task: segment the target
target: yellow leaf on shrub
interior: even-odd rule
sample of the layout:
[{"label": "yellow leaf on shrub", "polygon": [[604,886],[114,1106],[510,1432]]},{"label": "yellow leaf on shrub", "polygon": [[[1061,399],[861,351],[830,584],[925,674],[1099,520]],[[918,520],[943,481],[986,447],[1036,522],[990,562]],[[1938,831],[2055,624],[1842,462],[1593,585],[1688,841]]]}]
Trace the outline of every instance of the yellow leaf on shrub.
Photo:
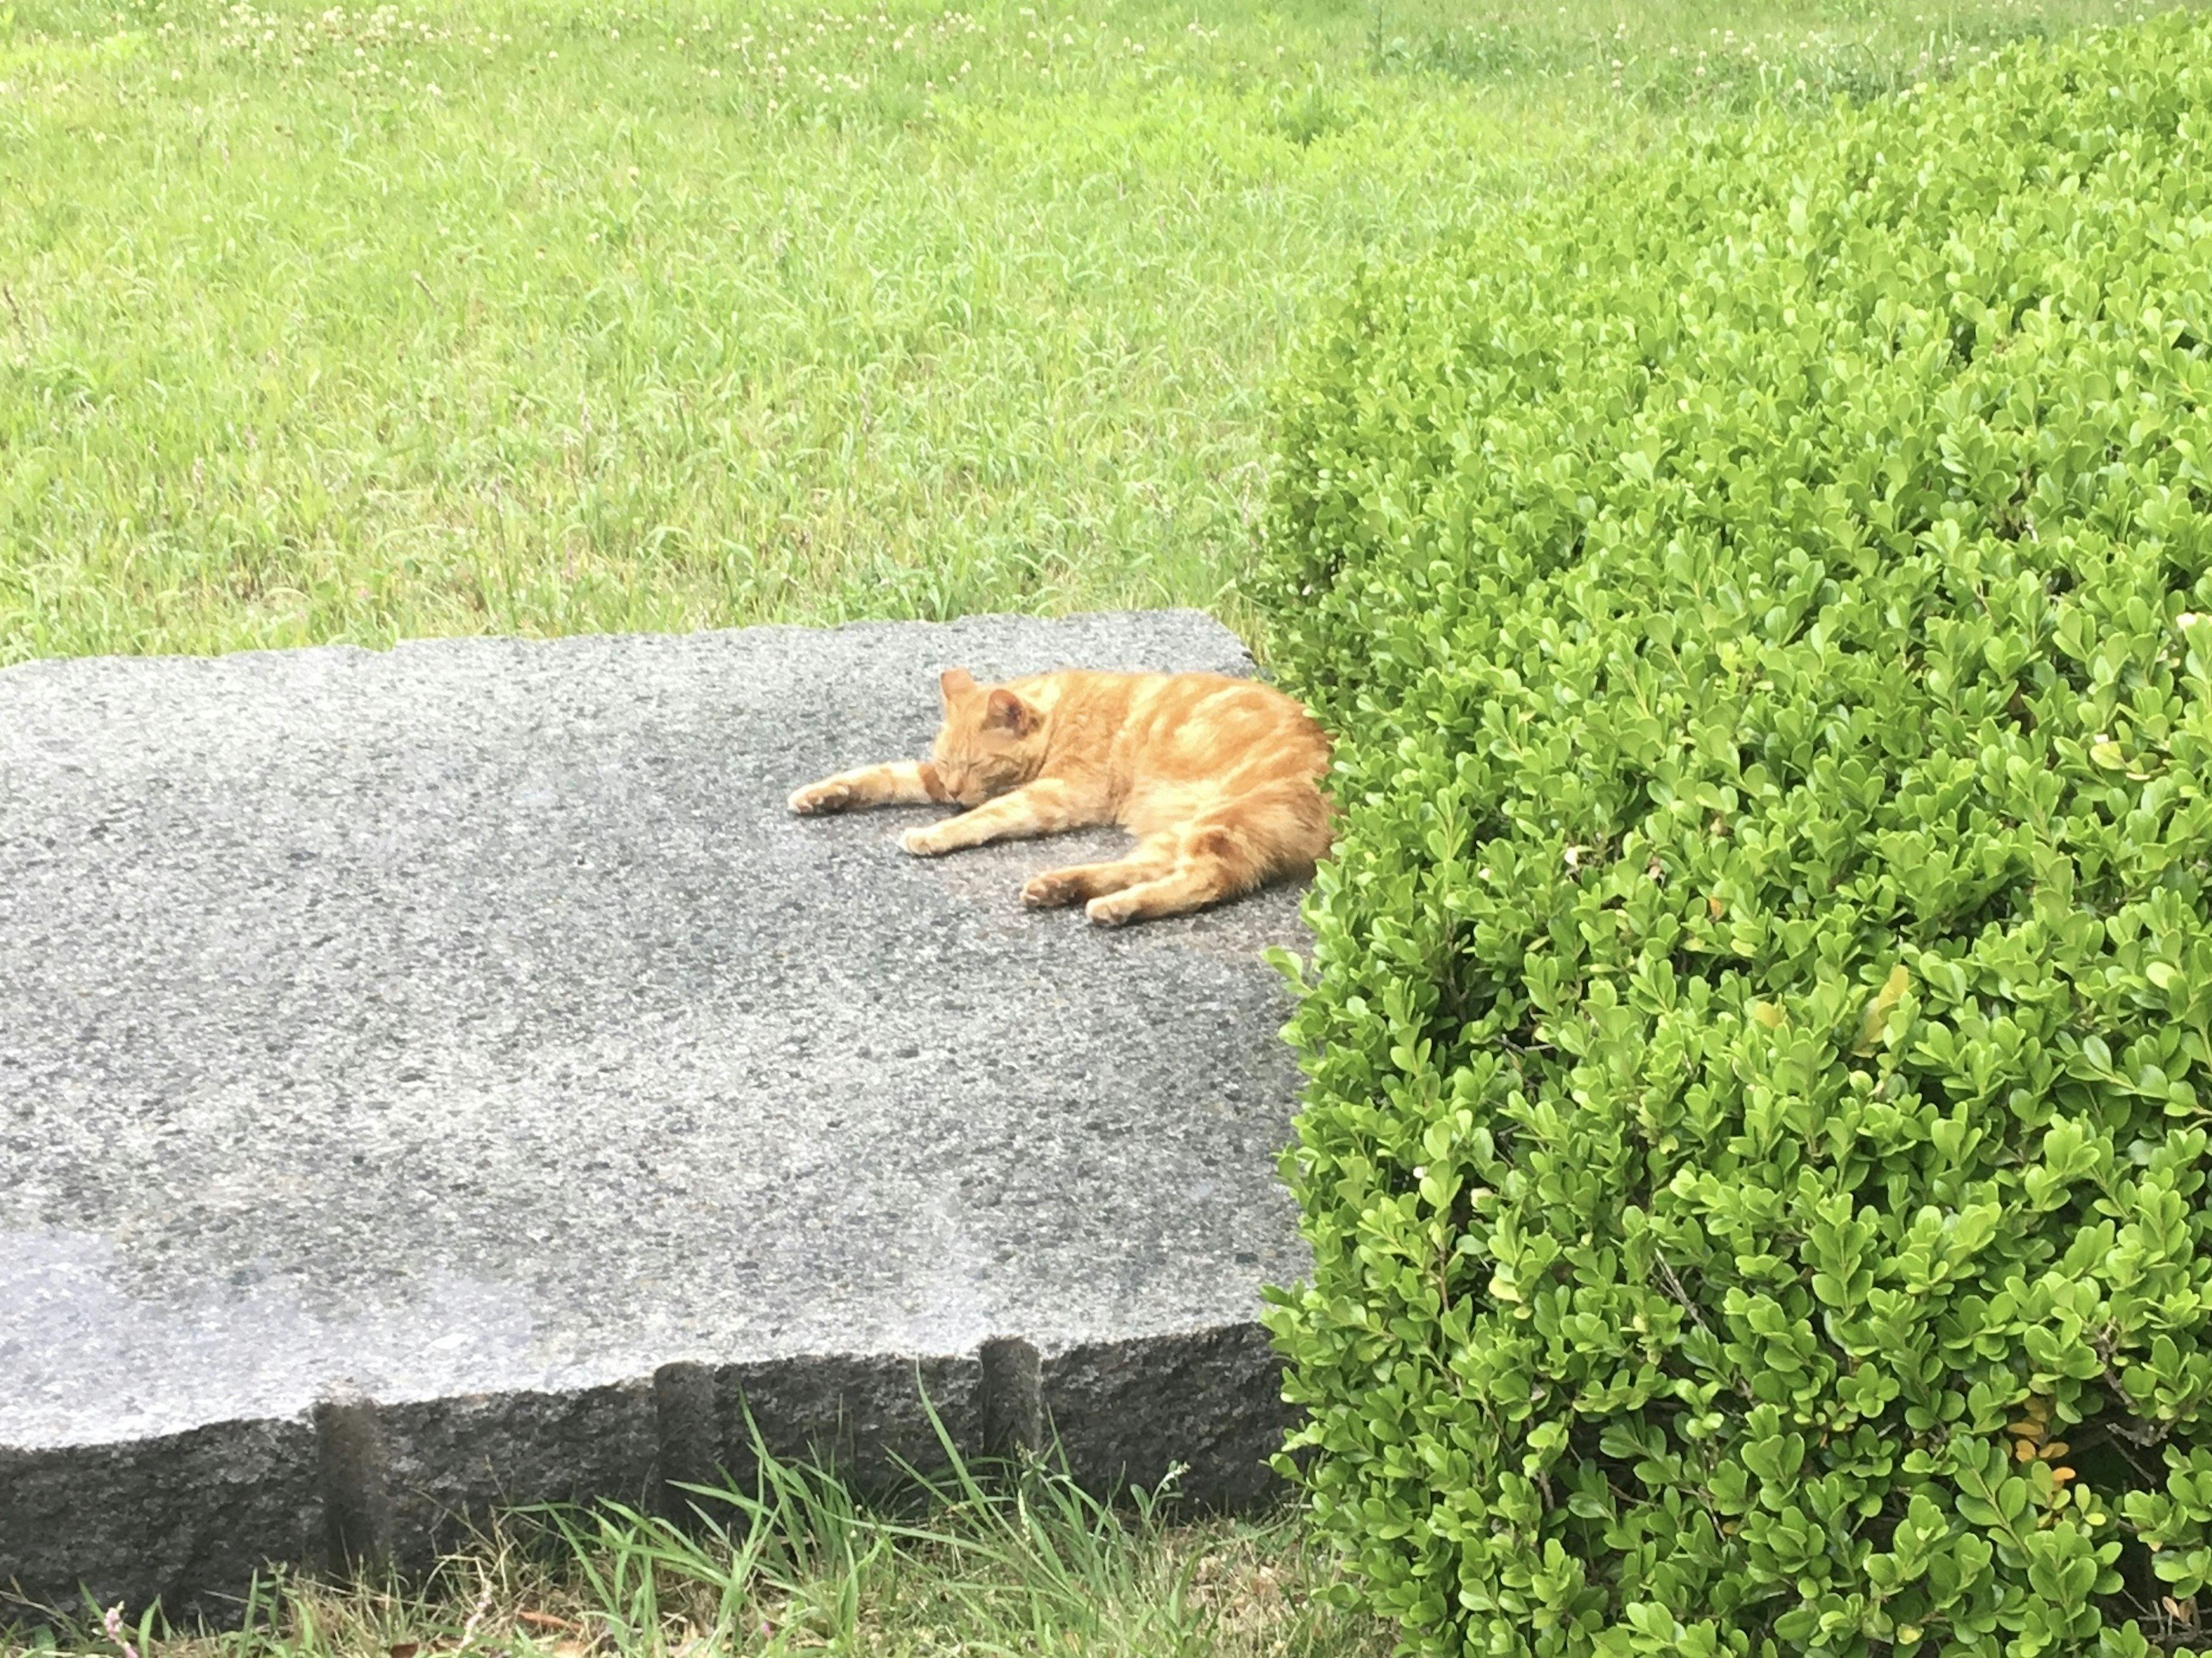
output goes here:
[{"label": "yellow leaf on shrub", "polygon": [[1855,1052],[1861,1054],[1870,1053],[1878,1043],[1886,1028],[1891,1014],[1910,987],[1910,975],[1905,967],[1901,963],[1893,968],[1880,991],[1869,1004]]}]

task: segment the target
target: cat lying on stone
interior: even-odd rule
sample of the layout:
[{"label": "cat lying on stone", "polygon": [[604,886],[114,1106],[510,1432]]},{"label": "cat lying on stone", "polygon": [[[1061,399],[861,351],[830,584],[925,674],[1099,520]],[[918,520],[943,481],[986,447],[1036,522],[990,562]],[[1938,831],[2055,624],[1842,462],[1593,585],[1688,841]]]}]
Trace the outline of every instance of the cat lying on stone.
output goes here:
[{"label": "cat lying on stone", "polygon": [[1022,897],[1033,908],[1085,903],[1090,920],[1105,926],[1186,912],[1243,894],[1274,879],[1308,874],[1332,841],[1331,809],[1316,784],[1329,763],[1329,739],[1305,709],[1287,695],[1255,682],[1205,673],[1139,674],[1067,670],[985,686],[958,669],[942,675],[943,721],[928,761],[888,762],[841,774],[793,793],[790,810],[806,816],[885,805],[943,802],[967,808],[961,815],[905,831],[901,842],[908,853],[929,857],[999,840],[1041,836],[1092,824],[1119,823],[1137,838],[1135,849],[1121,859],[1050,870],[1027,882]]}]

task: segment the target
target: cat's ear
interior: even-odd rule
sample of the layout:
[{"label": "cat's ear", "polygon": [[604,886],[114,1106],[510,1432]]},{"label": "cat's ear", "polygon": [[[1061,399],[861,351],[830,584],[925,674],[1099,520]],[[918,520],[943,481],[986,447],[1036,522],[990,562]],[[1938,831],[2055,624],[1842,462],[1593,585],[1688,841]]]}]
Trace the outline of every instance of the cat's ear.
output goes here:
[{"label": "cat's ear", "polygon": [[975,689],[975,683],[971,674],[965,669],[954,668],[945,671],[940,677],[940,689],[942,698],[948,707],[956,700],[965,695]]},{"label": "cat's ear", "polygon": [[1012,691],[999,686],[990,692],[982,724],[985,730],[1002,731],[1016,737],[1024,736],[1035,729],[1038,722],[1037,713]]}]

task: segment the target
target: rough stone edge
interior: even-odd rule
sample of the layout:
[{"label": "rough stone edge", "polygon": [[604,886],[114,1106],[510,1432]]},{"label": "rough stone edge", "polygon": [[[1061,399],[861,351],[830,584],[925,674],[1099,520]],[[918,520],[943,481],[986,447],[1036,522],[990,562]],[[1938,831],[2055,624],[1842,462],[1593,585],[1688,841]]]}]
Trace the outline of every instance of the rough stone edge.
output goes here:
[{"label": "rough stone edge", "polygon": [[174,1619],[236,1622],[237,1610],[222,1598],[242,1596],[264,1561],[319,1561],[324,1523],[315,1428],[303,1418],[220,1422],[138,1441],[37,1449],[0,1447],[0,1626],[84,1612],[88,1598],[103,1607],[121,1601],[133,1613],[159,1596]]},{"label": "rough stone edge", "polygon": [[1047,1358],[1040,1369],[1043,1431],[1065,1458],[1070,1473],[1087,1489],[1120,1497],[1133,1487],[1152,1490],[1178,1468],[1174,1490],[1187,1502],[1213,1511],[1249,1512],[1280,1497],[1285,1488],[1268,1466],[1295,1418],[1283,1397],[1283,1366],[1263,1326],[1254,1321],[1172,1334],[1086,1344]]},{"label": "rough stone edge", "polygon": [[732,1518],[689,1486],[754,1485],[760,1444],[779,1459],[830,1468],[864,1492],[884,1492],[944,1466],[937,1423],[965,1458],[1058,1451],[1078,1481],[1106,1497],[1157,1485],[1176,1466],[1182,1497],[1206,1509],[1252,1510],[1282,1491],[1267,1465],[1291,1418],[1281,1399],[1281,1367],[1256,1321],[1082,1345],[1043,1355],[1021,1337],[996,1338],[968,1356],[805,1355],[732,1363],[669,1363],[645,1378],[557,1393],[514,1392],[388,1403],[336,1391],[299,1418],[224,1422],[147,1439],[0,1453],[0,1630],[122,1601],[131,1616],[158,1598],[178,1625],[234,1625],[256,1572],[271,1563],[331,1572],[364,1564],[418,1576],[496,1508],[611,1498],[680,1519],[695,1509]]}]

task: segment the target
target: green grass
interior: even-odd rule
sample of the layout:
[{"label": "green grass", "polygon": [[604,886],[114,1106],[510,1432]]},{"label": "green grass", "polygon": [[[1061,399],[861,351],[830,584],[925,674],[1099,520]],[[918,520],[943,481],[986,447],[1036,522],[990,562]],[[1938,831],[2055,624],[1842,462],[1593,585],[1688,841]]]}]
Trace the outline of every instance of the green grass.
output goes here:
[{"label": "green grass", "polygon": [[49,654],[222,649],[480,631],[538,633],[1188,602],[1245,621],[1233,591],[1265,489],[1267,390],[1279,353],[1312,305],[1365,256],[1392,256],[1761,94],[1811,104],[1936,74],[2016,35],[2135,15],[2111,0],[1827,0],[1827,3],[1453,4],[1439,0],[982,4],[625,6],[521,0],[325,9],[323,1],[0,0],[0,663]]},{"label": "green grass", "polygon": [[67,1651],[119,1658],[125,1641],[143,1658],[421,1658],[459,1652],[542,1658],[826,1653],[880,1658],[1015,1652],[1063,1658],[1383,1658],[1392,1644],[1380,1624],[1328,1604],[1329,1567],[1303,1547],[1294,1520],[1175,1521],[1158,1492],[1109,1509],[1051,1468],[1033,1466],[1006,1478],[969,1471],[955,1458],[950,1473],[890,1508],[871,1510],[817,1469],[767,1460],[753,1488],[696,1494],[694,1521],[682,1527],[618,1506],[511,1515],[445,1563],[427,1588],[278,1578],[252,1596],[239,1628],[222,1633],[166,1628],[157,1613],[132,1607],[111,1636],[97,1607],[71,1623],[0,1633],[0,1653]]}]

